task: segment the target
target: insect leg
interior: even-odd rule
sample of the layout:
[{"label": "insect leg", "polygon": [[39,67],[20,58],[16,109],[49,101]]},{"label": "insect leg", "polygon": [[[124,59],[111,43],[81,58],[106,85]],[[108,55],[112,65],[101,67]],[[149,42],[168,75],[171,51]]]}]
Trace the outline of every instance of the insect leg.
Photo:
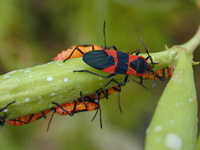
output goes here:
[{"label": "insect leg", "polygon": [[70,114],[69,112],[64,109],[63,108],[63,107],[58,104],[54,102],[51,102],[61,108],[62,110],[68,114],[68,115],[73,116],[75,114]]},{"label": "insect leg", "polygon": [[95,75],[106,78],[109,78],[115,75],[117,74],[113,74],[106,76],[105,76],[91,72],[87,70],[73,70],[73,72],[85,72]]}]

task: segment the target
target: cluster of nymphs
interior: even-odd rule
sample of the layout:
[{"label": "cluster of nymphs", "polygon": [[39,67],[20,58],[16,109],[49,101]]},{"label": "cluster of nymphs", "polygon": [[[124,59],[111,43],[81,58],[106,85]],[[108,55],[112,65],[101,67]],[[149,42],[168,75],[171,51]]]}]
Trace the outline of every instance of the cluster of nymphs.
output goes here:
[{"label": "cluster of nymphs", "polygon": [[[147,57],[138,56],[141,50],[137,50],[131,54],[124,53],[119,51],[118,52],[116,47],[114,46],[109,47],[105,46],[104,47],[96,45],[85,45],[73,46],[68,49],[63,51],[57,55],[54,59],[54,61],[63,61],[63,63],[69,59],[77,58],[82,57],[83,61],[90,66],[105,72],[112,73],[108,76],[105,76],[98,74],[92,72],[88,70],[76,70],[73,72],[84,72],[88,73],[102,77],[107,78],[111,78],[111,79],[109,83],[105,85],[105,87],[112,81],[118,84],[111,88],[104,90],[100,89],[95,93],[91,95],[86,96],[82,97],[82,92],[80,92],[80,99],[60,105],[54,102],[51,102],[56,105],[56,107],[34,114],[32,114],[8,120],[9,124],[18,126],[27,124],[32,122],[42,117],[46,118],[46,114],[53,110],[55,114],[64,115],[68,115],[72,116],[78,112],[96,110],[100,110],[100,106],[99,103],[100,99],[104,98],[108,98],[108,96],[112,94],[116,91],[121,92],[121,86],[124,86],[126,83],[129,75],[139,76],[141,82],[137,82],[144,87],[142,83],[143,79],[154,79],[154,89],[155,87],[155,80],[158,79],[162,80],[172,75],[173,71],[173,67],[168,68],[164,68],[160,70],[156,71],[153,70],[154,66],[152,59],[143,43],[147,53]],[[124,74],[125,78],[123,83],[120,83],[110,77],[112,77],[117,74]],[[6,113],[4,112],[4,116],[0,116],[0,122],[1,128],[5,124]],[[6,106],[0,109],[0,111],[4,111],[8,106],[14,103],[16,101],[13,101]],[[146,61],[149,59],[152,60],[150,64]],[[100,116],[100,124],[102,128],[101,118]],[[119,102],[119,107],[121,112],[121,108]],[[49,122],[49,124],[51,120],[53,116],[53,114]],[[115,50],[111,50],[112,47]]]}]

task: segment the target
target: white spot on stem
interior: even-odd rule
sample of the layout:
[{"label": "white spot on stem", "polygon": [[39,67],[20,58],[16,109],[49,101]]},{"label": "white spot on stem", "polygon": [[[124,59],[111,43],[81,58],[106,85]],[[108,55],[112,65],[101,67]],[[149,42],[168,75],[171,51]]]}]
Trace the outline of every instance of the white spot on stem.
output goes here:
[{"label": "white spot on stem", "polygon": [[67,76],[65,79],[64,77],[64,82],[67,82],[68,80]]},{"label": "white spot on stem", "polygon": [[9,78],[11,76],[7,75],[2,76],[5,78],[3,79]]},{"label": "white spot on stem", "polygon": [[51,82],[52,80],[53,82],[53,78],[51,77],[47,77],[47,81]]},{"label": "white spot on stem", "polygon": [[159,137],[157,137],[155,141],[157,142],[155,143],[160,143],[161,142],[161,138]]},{"label": "white spot on stem", "polygon": [[177,150],[181,150],[183,143],[183,142],[180,136],[176,134],[172,133],[170,133],[166,136],[165,140],[165,144],[168,148]]},{"label": "white spot on stem", "polygon": [[48,64],[54,63],[52,62],[54,61],[47,63]]},{"label": "white spot on stem", "polygon": [[155,127],[154,130],[156,132],[158,132],[162,130],[162,126],[160,125],[159,125]]},{"label": "white spot on stem", "polygon": [[149,126],[146,130],[146,134],[148,134],[150,129]]},{"label": "white spot on stem", "polygon": [[51,93],[51,96],[54,96],[55,94],[56,93]]},{"label": "white spot on stem", "polygon": [[45,100],[43,99],[38,102],[39,104],[43,102]]},{"label": "white spot on stem", "polygon": [[25,98],[25,102],[29,102],[30,100],[30,98]]},{"label": "white spot on stem", "polygon": [[8,72],[7,74],[11,74],[12,73],[17,72],[17,70],[13,70],[15,71]]},{"label": "white spot on stem", "polygon": [[172,124],[176,123],[174,122],[176,121],[172,119],[170,122]]},{"label": "white spot on stem", "polygon": [[27,70],[25,71],[24,72],[24,73],[31,72],[31,70]]}]

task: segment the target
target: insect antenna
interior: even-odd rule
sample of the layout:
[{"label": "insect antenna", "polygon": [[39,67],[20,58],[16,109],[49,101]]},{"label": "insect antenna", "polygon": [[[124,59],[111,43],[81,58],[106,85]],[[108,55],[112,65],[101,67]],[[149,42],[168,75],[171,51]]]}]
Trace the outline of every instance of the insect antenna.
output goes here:
[{"label": "insect antenna", "polygon": [[55,109],[52,109],[53,111],[52,115],[49,121],[46,132],[48,132],[52,119],[55,113]]},{"label": "insect antenna", "polygon": [[[147,56],[146,60],[149,59],[150,59],[152,68],[154,68],[154,64],[151,56],[150,56],[148,51],[142,39],[141,40],[141,41],[145,49],[148,56]],[[153,91],[155,91],[156,81],[156,75],[154,70],[150,71],[154,74],[154,83],[153,87],[154,87]]]},{"label": "insect antenna", "polygon": [[145,49],[148,56],[146,59],[146,60],[149,59],[150,59],[152,67],[154,68],[154,64],[151,56],[150,56],[148,51],[142,39],[141,40],[141,41]]},{"label": "insect antenna", "polygon": [[104,21],[103,28],[103,36],[105,47],[104,45],[104,50],[107,49],[106,36],[105,31],[106,21]]}]

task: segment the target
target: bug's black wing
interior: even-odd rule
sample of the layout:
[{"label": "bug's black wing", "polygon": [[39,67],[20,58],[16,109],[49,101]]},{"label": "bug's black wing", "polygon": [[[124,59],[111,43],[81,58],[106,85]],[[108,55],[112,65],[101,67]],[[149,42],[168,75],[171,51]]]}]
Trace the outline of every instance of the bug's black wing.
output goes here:
[{"label": "bug's black wing", "polygon": [[99,50],[97,51],[92,51],[84,54],[83,57],[83,61],[90,66],[95,68],[101,70],[109,66],[111,66],[115,64],[114,59],[113,57],[108,55],[104,50]]}]

